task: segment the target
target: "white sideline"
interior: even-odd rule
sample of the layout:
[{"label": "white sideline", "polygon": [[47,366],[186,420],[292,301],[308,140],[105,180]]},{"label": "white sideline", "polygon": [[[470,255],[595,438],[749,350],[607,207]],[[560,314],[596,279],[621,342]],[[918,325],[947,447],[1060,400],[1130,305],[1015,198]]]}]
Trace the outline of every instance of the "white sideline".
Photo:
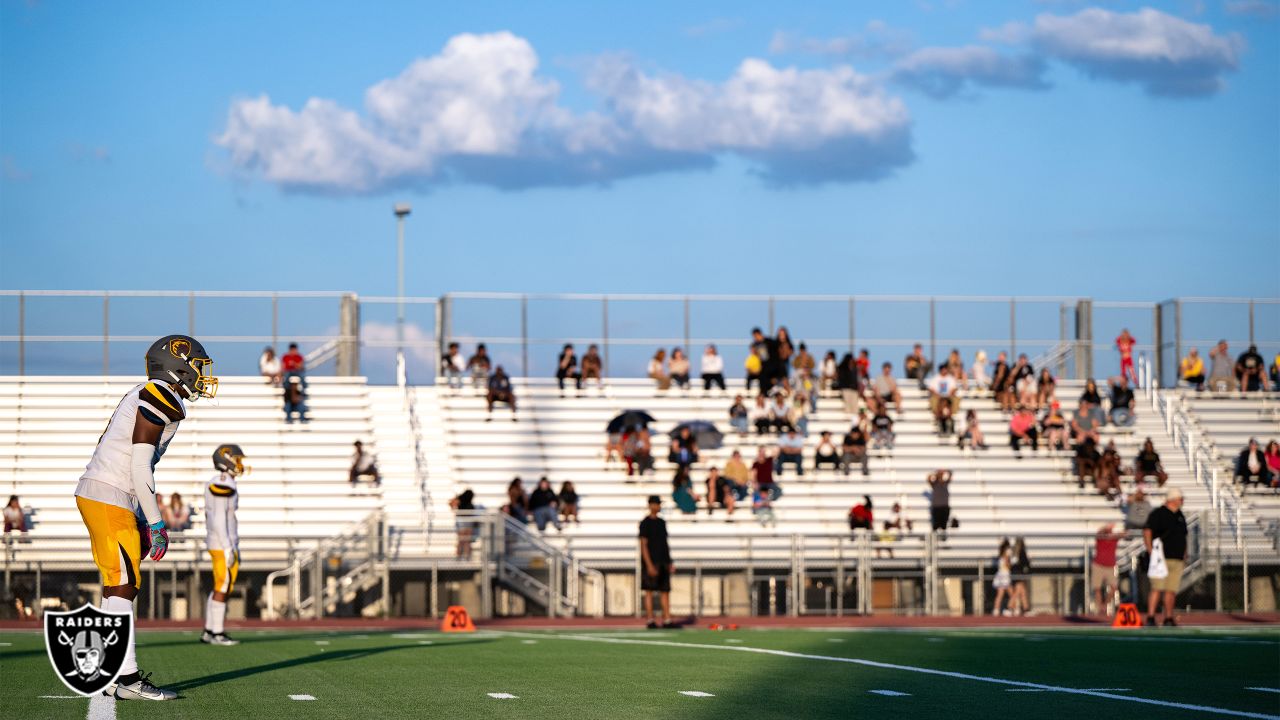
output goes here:
[{"label": "white sideline", "polygon": [[543,633],[539,634],[495,630],[494,634],[515,637],[538,637],[603,643],[702,649],[753,653],[793,658],[845,663],[892,670],[896,670],[1031,689],[1107,699],[1238,717],[1255,718],[1262,720],[1280,720],[1280,716],[1201,705],[1146,698],[999,678],[855,658],[807,654],[781,650],[734,645],[713,645],[655,640],[644,640],[568,634]]},{"label": "white sideline", "polygon": [[86,720],[116,720],[116,698],[112,696],[105,696],[99,693],[91,696],[88,706]]}]

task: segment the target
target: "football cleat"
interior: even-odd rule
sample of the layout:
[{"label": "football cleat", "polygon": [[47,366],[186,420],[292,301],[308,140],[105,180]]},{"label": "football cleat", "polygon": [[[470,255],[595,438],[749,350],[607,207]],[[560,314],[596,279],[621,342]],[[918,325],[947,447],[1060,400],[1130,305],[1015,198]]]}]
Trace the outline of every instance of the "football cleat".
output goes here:
[{"label": "football cleat", "polygon": [[178,696],[176,692],[156,687],[149,681],[150,673],[144,675],[139,672],[127,677],[117,678],[115,697],[122,700],[145,700],[160,701],[176,699]]},{"label": "football cleat", "polygon": [[239,641],[233,639],[224,633],[213,633],[207,629],[202,632],[200,640],[202,643],[215,645],[230,646],[238,645]]}]

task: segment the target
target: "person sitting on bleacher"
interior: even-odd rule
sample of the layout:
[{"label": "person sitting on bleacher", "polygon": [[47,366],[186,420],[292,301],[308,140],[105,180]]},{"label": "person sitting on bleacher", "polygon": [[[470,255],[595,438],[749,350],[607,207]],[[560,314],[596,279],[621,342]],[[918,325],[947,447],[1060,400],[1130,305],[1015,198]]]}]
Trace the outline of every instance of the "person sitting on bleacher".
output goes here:
[{"label": "person sitting on bleacher", "polygon": [[1273,390],[1280,390],[1280,353],[1279,351],[1273,360],[1269,372]]},{"label": "person sitting on bleacher", "polygon": [[25,533],[27,529],[25,513],[17,495],[11,495],[7,504],[3,510],[3,530],[5,533],[14,532]]},{"label": "person sitting on bleacher", "polygon": [[1167,474],[1163,468],[1159,454],[1155,451],[1152,439],[1148,436],[1141,449],[1135,458],[1134,467],[1134,482],[1142,482],[1147,476],[1154,476],[1157,480],[1158,486],[1163,487],[1167,480]]},{"label": "person sitting on bleacher", "polygon": [[673,479],[673,502],[683,514],[690,515],[695,514],[701,497],[694,492],[691,478],[688,466],[678,466]]},{"label": "person sitting on bleacher", "polygon": [[848,514],[850,529],[855,531],[860,529],[871,530],[874,525],[873,507],[871,498],[864,495],[862,502],[855,505]]},{"label": "person sitting on bleacher", "polygon": [[1273,440],[1267,444],[1264,454],[1271,475],[1272,487],[1280,486],[1280,442]]},{"label": "person sitting on bleacher", "polygon": [[274,348],[267,346],[264,350],[259,359],[259,365],[260,375],[266,379],[268,383],[274,387],[280,387],[282,380],[282,372],[280,360],[276,357]]},{"label": "person sitting on bleacher", "polygon": [[377,465],[376,455],[365,451],[362,442],[358,440],[353,443],[353,451],[349,473],[349,481],[353,487],[363,478],[369,479],[375,486],[380,485],[380,477]]},{"label": "person sitting on bleacher", "polygon": [[1116,497],[1121,493],[1120,478],[1124,471],[1121,465],[1121,458],[1115,444],[1114,440],[1110,440],[1101,454],[1095,479],[1095,484],[1097,491],[1111,499]]},{"label": "person sitting on bleacher", "polygon": [[580,382],[583,386],[590,380],[594,379],[599,390],[603,391],[603,383],[602,378],[603,364],[597,344],[590,344],[581,361],[581,369]]},{"label": "person sitting on bleacher", "polygon": [[170,494],[168,502],[161,505],[162,518],[168,530],[173,531],[184,531],[190,529],[192,522],[190,508],[185,503],[179,493],[175,492]]},{"label": "person sitting on bleacher", "polygon": [[1072,442],[1078,445],[1090,439],[1095,443],[1100,440],[1099,425],[1099,411],[1091,401],[1082,398],[1080,405],[1072,420]]},{"label": "person sitting on bleacher", "polygon": [[1127,378],[1122,375],[1110,381],[1111,404],[1110,417],[1111,423],[1119,428],[1130,427],[1136,422],[1135,410],[1135,397],[1133,391],[1128,385]]},{"label": "person sitting on bleacher", "polygon": [[867,449],[868,440],[866,431],[859,424],[855,423],[842,439],[840,466],[845,475],[849,474],[853,465],[858,464],[861,469],[861,474],[865,476],[869,474],[869,459]]},{"label": "person sitting on bleacher", "polygon": [[1022,459],[1022,443],[1029,442],[1033,451],[1038,451],[1039,437],[1034,415],[1029,407],[1023,405],[1019,405],[1009,423],[1009,443],[1015,454],[1015,458]]},{"label": "person sitting on bleacher", "polygon": [[528,514],[529,510],[529,498],[523,487],[521,477],[515,476],[509,485],[507,491],[508,502],[501,510],[522,524],[527,524],[529,520]]},{"label": "person sitting on bleacher", "polygon": [[921,388],[923,388],[925,380],[931,372],[933,367],[932,363],[924,356],[921,343],[914,344],[913,351],[904,358],[904,370],[906,378],[917,380]]},{"label": "person sitting on bleacher", "polygon": [[683,390],[688,390],[690,383],[690,363],[687,356],[681,348],[677,347],[673,349],[669,365],[670,381],[677,387]]},{"label": "person sitting on bleacher", "polygon": [[649,430],[643,427],[635,427],[625,432],[622,437],[623,449],[623,457],[627,466],[627,477],[637,473],[642,475],[646,472],[653,469],[654,463],[651,453],[651,443]]},{"label": "person sitting on bleacher", "polygon": [[815,446],[814,457],[814,471],[820,471],[824,465],[828,465],[836,469],[840,468],[840,455],[833,442],[829,431],[822,431],[818,444]]},{"label": "person sitting on bleacher", "polygon": [[794,464],[798,476],[803,476],[803,452],[804,442],[795,429],[791,429],[787,434],[779,438],[778,445],[779,449],[776,461],[775,471],[779,474],[783,472],[785,465],[789,463]]},{"label": "person sitting on bleacher", "polygon": [[1234,364],[1230,358],[1227,340],[1220,340],[1214,349],[1210,351],[1210,358],[1211,364],[1208,384],[1211,391],[1216,392],[1228,392],[1236,388],[1236,380],[1234,372]]},{"label": "person sitting on bleacher", "polygon": [[671,384],[671,378],[667,370],[666,353],[665,349],[658,348],[648,365],[647,372],[647,376],[655,381],[658,391],[665,391],[669,389]]},{"label": "person sitting on bleacher", "polygon": [[284,382],[289,383],[291,377],[298,377],[304,393],[307,389],[305,359],[296,343],[291,343],[288,348],[280,363]]},{"label": "person sitting on bleacher", "polygon": [[492,421],[491,415],[494,405],[498,403],[505,403],[510,407],[512,415],[512,422],[517,421],[516,414],[516,402],[511,382],[502,365],[498,365],[488,382],[487,405],[487,411],[486,422]]},{"label": "person sitting on bleacher", "polygon": [[1097,478],[1100,471],[1101,455],[1097,448],[1097,440],[1093,437],[1086,437],[1076,447],[1075,463],[1079,489],[1083,489],[1085,476]]},{"label": "person sitting on bleacher", "polygon": [[672,439],[669,452],[668,461],[681,467],[686,467],[698,461],[698,449],[696,439],[687,425],[680,429],[679,434]]},{"label": "person sitting on bleacher", "polygon": [[723,358],[718,353],[715,344],[709,344],[705,349],[700,361],[700,373],[705,392],[710,392],[713,387],[717,387],[720,391],[725,391],[724,368]]},{"label": "person sitting on bleacher", "polygon": [[560,396],[564,398],[565,382],[566,378],[574,380],[576,390],[581,391],[582,387],[581,373],[578,368],[578,360],[572,344],[565,344],[558,359],[556,375]]},{"label": "person sitting on bleacher", "polygon": [[787,395],[782,385],[778,385],[773,394],[773,400],[769,406],[769,422],[771,427],[780,433],[794,430],[795,426],[792,421],[792,414],[787,402]]},{"label": "person sitting on bleacher", "polygon": [[1238,455],[1235,465],[1235,477],[1246,487],[1250,482],[1265,487],[1270,487],[1272,483],[1271,473],[1265,454],[1255,438],[1250,438],[1247,447]]},{"label": "person sitting on bleacher", "polygon": [[887,413],[887,405],[881,401],[876,408],[875,414],[871,422],[872,429],[871,434],[874,448],[879,449],[883,447],[889,450],[894,450],[895,433],[893,429],[894,423]]},{"label": "person sitting on bleacher", "polygon": [[1146,497],[1143,486],[1140,482],[1136,487],[1134,492],[1129,498],[1124,508],[1125,516],[1124,526],[1126,530],[1140,530],[1144,528],[1148,517],[1152,509],[1150,504]]},{"label": "person sitting on bleacher", "polygon": [[738,498],[743,499],[750,484],[750,471],[743,460],[739,451],[734,450],[722,471],[721,476],[739,491]]},{"label": "person sitting on bleacher", "polygon": [[707,492],[706,499],[708,516],[714,513],[714,508],[718,505],[725,508],[728,514],[732,515],[736,506],[737,492],[735,484],[720,474],[719,469],[713,466],[709,470],[706,485]]},{"label": "person sitting on bleacher", "polygon": [[976,354],[970,369],[971,387],[975,390],[983,390],[989,387],[991,380],[987,368],[987,356],[986,351],[979,349]]},{"label": "person sitting on bleacher", "polygon": [[1182,381],[1192,386],[1198,391],[1202,391],[1205,383],[1205,372],[1203,359],[1198,354],[1197,348],[1190,348],[1189,354],[1180,361],[1180,377]]},{"label": "person sitting on bleacher", "polygon": [[293,424],[295,412],[300,422],[304,424],[308,423],[306,399],[306,388],[305,379],[297,373],[287,373],[285,379],[283,393],[285,420],[287,424]]},{"label": "person sitting on bleacher", "polygon": [[1060,402],[1054,401],[1049,406],[1041,419],[1041,429],[1045,436],[1047,447],[1051,450],[1065,450],[1067,442],[1066,420],[1061,410]]},{"label": "person sitting on bleacher", "polygon": [[466,366],[471,375],[473,386],[478,388],[486,385],[488,380],[491,368],[491,361],[488,355],[485,344],[481,343],[477,345],[475,353],[468,360]]},{"label": "person sitting on bleacher", "polygon": [[459,391],[462,387],[465,365],[457,342],[450,342],[447,347],[447,351],[441,356],[441,372],[445,378],[450,389]]},{"label": "person sitting on bleacher", "polygon": [[559,519],[559,496],[554,491],[548,478],[543,476],[539,481],[534,491],[529,495],[528,506],[533,516],[534,521],[539,532],[544,532],[548,523],[553,524],[558,531],[562,529],[562,525]]},{"label": "person sitting on bleacher", "polygon": [[749,429],[749,412],[746,406],[742,395],[737,395],[729,410],[729,424],[733,428],[741,435],[745,435]]},{"label": "person sitting on bleacher", "polygon": [[774,461],[764,447],[759,447],[755,461],[751,467],[756,492],[762,492],[771,500],[781,496],[781,491],[774,479],[775,467]]},{"label": "person sitting on bleacher", "polygon": [[892,364],[886,361],[882,366],[881,374],[871,382],[871,388],[874,393],[881,401],[886,403],[892,401],[898,414],[902,414],[902,398],[901,393],[892,374]]},{"label": "person sitting on bleacher", "polygon": [[1014,385],[1012,379],[1012,373],[1007,361],[1006,353],[1002,350],[998,355],[993,371],[991,386],[995,399],[999,404],[1002,412],[1008,413],[1012,411],[1015,404]]},{"label": "person sitting on bleacher", "polygon": [[820,369],[820,382],[822,390],[826,391],[835,389],[837,374],[838,362],[834,351],[828,350],[822,361]]},{"label": "person sitting on bleacher", "polygon": [[1265,360],[1257,351],[1256,345],[1250,345],[1247,351],[1241,354],[1237,360],[1235,367],[1235,374],[1241,390],[1245,392],[1254,391],[1266,391],[1268,386],[1265,370]]},{"label": "person sitting on bleacher", "polygon": [[927,384],[929,395],[930,408],[937,426],[937,430],[940,435],[949,435],[954,433],[954,415],[960,410],[960,383],[951,376],[950,366],[944,364],[939,369],[937,374],[931,377]]}]

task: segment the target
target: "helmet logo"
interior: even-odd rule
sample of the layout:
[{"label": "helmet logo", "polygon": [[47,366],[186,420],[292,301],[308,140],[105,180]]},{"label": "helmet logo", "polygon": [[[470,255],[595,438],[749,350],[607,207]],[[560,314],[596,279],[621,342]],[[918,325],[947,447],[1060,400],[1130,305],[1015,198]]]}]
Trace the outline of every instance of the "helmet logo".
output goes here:
[{"label": "helmet logo", "polygon": [[184,339],[175,339],[170,342],[169,347],[170,351],[173,356],[184,360],[191,352],[191,346],[189,341]]}]

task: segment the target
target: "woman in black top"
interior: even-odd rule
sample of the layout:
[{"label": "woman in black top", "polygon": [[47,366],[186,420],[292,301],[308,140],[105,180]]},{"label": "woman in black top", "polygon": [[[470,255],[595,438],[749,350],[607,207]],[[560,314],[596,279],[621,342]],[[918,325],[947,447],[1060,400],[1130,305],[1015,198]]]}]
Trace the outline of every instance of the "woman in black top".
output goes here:
[{"label": "woman in black top", "polygon": [[474,492],[469,489],[464,491],[452,499],[449,504],[456,514],[455,525],[457,542],[456,553],[457,558],[469,558],[476,525],[475,521],[470,517],[470,513],[476,509],[474,503]]},{"label": "woman in black top", "polygon": [[1134,466],[1134,476],[1135,482],[1140,482],[1147,476],[1153,476],[1157,478],[1158,485],[1163,487],[1167,480],[1167,474],[1163,469],[1159,454],[1155,450],[1151,438],[1147,438],[1135,459]]},{"label": "woman in black top", "polygon": [[555,525],[557,529],[561,528],[558,510],[558,496],[552,488],[549,480],[545,476],[540,479],[536,488],[529,496],[528,506],[533,515],[538,531],[544,531],[547,524],[551,523]]},{"label": "woman in black top", "polygon": [[571,481],[566,480],[562,485],[559,495],[559,499],[560,511],[565,522],[570,522],[579,523],[578,510],[579,497]]},{"label": "woman in black top", "polygon": [[1047,368],[1042,368],[1037,378],[1037,408],[1046,406],[1055,399],[1056,380]]},{"label": "woman in black top", "polygon": [[1101,406],[1101,398],[1098,392],[1096,382],[1092,379],[1088,379],[1085,389],[1080,398],[1081,403],[1087,401],[1096,406]]},{"label": "woman in black top", "polygon": [[1007,362],[1005,354],[1001,351],[994,366],[991,385],[995,397],[1004,413],[1012,411],[1014,405],[1013,386],[1013,381],[1010,367]]},{"label": "woman in black top", "polygon": [[573,378],[575,381],[576,389],[581,390],[582,388],[581,376],[577,368],[578,362],[572,344],[565,344],[559,357],[556,375],[560,392],[563,397],[565,378]]},{"label": "woman in black top", "polygon": [[1014,585],[1011,595],[1012,599],[1011,606],[1019,615],[1025,615],[1029,608],[1027,585],[1031,566],[1027,553],[1024,539],[1020,535],[1016,540],[1013,548],[1011,569],[1014,576]]}]

